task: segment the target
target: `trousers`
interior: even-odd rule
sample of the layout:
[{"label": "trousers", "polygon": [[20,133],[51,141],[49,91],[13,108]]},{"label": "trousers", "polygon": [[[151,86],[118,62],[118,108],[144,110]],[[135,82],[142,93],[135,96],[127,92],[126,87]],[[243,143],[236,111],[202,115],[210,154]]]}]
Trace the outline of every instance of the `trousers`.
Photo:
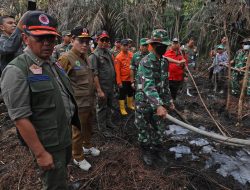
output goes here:
[{"label": "trousers", "polygon": [[91,141],[92,128],[92,124],[93,114],[91,109],[89,110],[84,112],[80,112],[79,115],[80,120],[81,124],[81,132],[77,127],[73,126],[72,127],[72,155],[75,160],[80,161],[84,160],[84,156],[82,147],[89,148],[93,147],[92,146]]}]

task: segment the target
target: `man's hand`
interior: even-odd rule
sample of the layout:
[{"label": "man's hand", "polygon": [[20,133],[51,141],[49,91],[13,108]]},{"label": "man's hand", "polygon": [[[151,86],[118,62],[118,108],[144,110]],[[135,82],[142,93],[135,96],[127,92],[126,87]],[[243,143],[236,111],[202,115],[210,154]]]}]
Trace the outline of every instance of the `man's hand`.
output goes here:
[{"label": "man's hand", "polygon": [[120,88],[124,87],[123,86],[122,83],[118,84],[119,89]]},{"label": "man's hand", "polygon": [[188,77],[184,77],[184,82],[187,82],[188,81]]},{"label": "man's hand", "polygon": [[170,105],[170,109],[173,110],[175,109],[175,106],[173,102],[171,102]]},{"label": "man's hand", "polygon": [[163,118],[166,118],[167,111],[163,106],[159,106],[157,109],[157,111],[156,115],[157,115]]},{"label": "man's hand", "polygon": [[182,66],[187,62],[185,61],[187,60],[183,59],[177,62],[179,63],[176,65],[180,66]]},{"label": "man's hand", "polygon": [[135,85],[134,82],[131,82],[131,86],[134,90],[135,89]]},{"label": "man's hand", "polygon": [[40,154],[36,156],[36,159],[39,166],[40,167],[44,170],[50,170],[55,168],[52,155],[46,151],[45,151]]},{"label": "man's hand", "polygon": [[103,99],[105,98],[105,95],[103,91],[102,90],[98,90],[100,91],[97,91],[98,98]]}]

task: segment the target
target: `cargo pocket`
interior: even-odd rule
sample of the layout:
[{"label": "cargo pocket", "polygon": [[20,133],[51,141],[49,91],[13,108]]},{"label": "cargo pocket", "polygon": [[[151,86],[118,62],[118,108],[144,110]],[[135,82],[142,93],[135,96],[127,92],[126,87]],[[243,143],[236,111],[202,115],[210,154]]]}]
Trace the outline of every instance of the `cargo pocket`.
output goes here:
[{"label": "cargo pocket", "polygon": [[54,94],[54,87],[52,81],[48,78],[43,78],[43,80],[33,80],[33,81],[28,79],[31,93],[32,93],[31,104],[32,104],[32,108],[36,109],[39,108],[46,108],[55,107],[55,103],[53,98]]},{"label": "cargo pocket", "polygon": [[40,140],[44,147],[51,147],[59,145],[59,141],[58,130],[57,123],[56,121],[42,120],[41,121],[37,121],[33,122],[34,125],[37,131],[38,136]]}]

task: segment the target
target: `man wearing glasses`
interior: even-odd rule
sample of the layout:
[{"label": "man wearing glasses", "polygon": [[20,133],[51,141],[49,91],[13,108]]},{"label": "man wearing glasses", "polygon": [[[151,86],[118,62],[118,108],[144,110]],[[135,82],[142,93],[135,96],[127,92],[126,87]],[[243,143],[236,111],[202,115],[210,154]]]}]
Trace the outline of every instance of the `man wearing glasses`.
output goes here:
[{"label": "man wearing glasses", "polygon": [[84,154],[90,154],[93,156],[97,156],[101,153],[99,150],[92,146],[91,142],[92,124],[93,113],[94,103],[94,86],[93,75],[87,54],[89,49],[90,40],[92,40],[87,29],[80,26],[75,28],[71,31],[72,35],[72,49],[60,57],[58,61],[67,73],[70,79],[70,80],[78,106],[78,110],[79,116],[81,123],[81,130],[74,126],[72,126],[72,154],[74,159],[73,162],[83,170],[88,171],[92,165],[84,158]]},{"label": "man wearing glasses", "polygon": [[96,36],[97,38],[97,47],[94,52],[90,56],[90,61],[94,74],[94,81],[97,93],[97,104],[96,109],[98,129],[103,132],[104,135],[109,135],[111,134],[107,131],[107,127],[111,128],[115,127],[111,120],[111,112],[113,97],[113,92],[115,80],[115,71],[112,56],[109,50],[107,49],[110,38],[106,31],[99,31]]},{"label": "man wearing glasses", "polygon": [[39,11],[34,11],[26,16],[23,21],[23,39],[27,47],[24,53],[15,59],[7,65],[2,74],[1,87],[4,101],[8,109],[9,116],[13,120],[21,135],[27,145],[33,153],[41,172],[43,184],[43,189],[56,190],[64,190],[68,189],[67,182],[67,165],[71,158],[71,132],[70,128],[71,124],[80,128],[80,121],[78,117],[78,111],[76,102],[73,95],[73,90],[67,77],[64,71],[59,64],[55,64],[51,58],[57,35],[57,23],[55,19],[46,13]]}]

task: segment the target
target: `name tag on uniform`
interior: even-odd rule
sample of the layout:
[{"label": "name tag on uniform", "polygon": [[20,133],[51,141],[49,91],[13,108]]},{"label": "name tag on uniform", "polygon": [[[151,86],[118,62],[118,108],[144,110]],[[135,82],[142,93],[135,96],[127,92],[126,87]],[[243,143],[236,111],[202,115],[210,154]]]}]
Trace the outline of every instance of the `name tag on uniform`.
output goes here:
[{"label": "name tag on uniform", "polygon": [[81,67],[79,66],[75,66],[74,65],[73,70],[81,70]]},{"label": "name tag on uniform", "polygon": [[42,67],[40,67],[34,64],[32,64],[29,68],[32,73],[36,75],[37,74],[42,74]]}]

